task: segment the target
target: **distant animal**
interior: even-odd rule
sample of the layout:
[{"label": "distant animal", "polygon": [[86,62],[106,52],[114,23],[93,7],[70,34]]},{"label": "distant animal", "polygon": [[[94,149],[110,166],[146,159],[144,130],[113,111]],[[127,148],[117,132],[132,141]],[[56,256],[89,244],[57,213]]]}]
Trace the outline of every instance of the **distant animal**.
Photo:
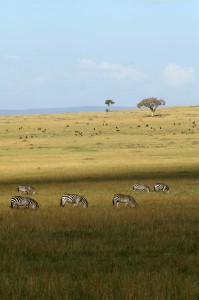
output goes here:
[{"label": "distant animal", "polygon": [[89,204],[88,201],[85,199],[86,198],[78,194],[64,194],[61,198],[60,203],[60,207],[64,207],[67,203],[73,204],[73,207],[78,206],[80,202],[81,203],[83,204],[83,207],[88,207]]},{"label": "distant animal", "polygon": [[136,200],[131,196],[130,195],[120,194],[115,194],[113,197],[112,202],[114,207],[114,205],[116,205],[118,209],[119,203],[125,203],[125,207],[129,204],[132,206],[130,207],[135,207],[137,204]]},{"label": "distant animal", "polygon": [[163,183],[156,183],[154,187],[154,191],[156,192],[163,191],[165,194],[166,192],[169,193],[170,191],[170,189],[168,185]]},{"label": "distant animal", "polygon": [[136,191],[136,190],[150,192],[150,188],[146,185],[140,184],[134,184],[133,186],[133,190]]},{"label": "distant animal", "polygon": [[25,208],[29,208],[30,206],[34,209],[40,208],[39,207],[38,202],[35,200],[31,198],[27,197],[17,196],[15,196],[11,198],[11,208],[19,208],[21,206]]},{"label": "distant animal", "polygon": [[18,188],[18,192],[21,194],[35,194],[36,192],[34,188],[32,186],[28,185],[19,185]]},{"label": "distant animal", "polygon": [[75,131],[75,135],[77,136],[78,135],[83,136],[83,132],[79,131]]}]

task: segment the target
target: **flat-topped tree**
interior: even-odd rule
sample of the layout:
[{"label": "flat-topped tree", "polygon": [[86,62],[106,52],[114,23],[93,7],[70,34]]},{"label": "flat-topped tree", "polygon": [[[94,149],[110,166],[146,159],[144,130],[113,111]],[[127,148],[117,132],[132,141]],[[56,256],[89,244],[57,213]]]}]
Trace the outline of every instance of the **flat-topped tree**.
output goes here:
[{"label": "flat-topped tree", "polygon": [[145,107],[150,109],[152,113],[152,117],[153,117],[155,112],[158,107],[166,104],[166,101],[163,99],[158,99],[154,97],[150,98],[143,99],[141,102],[140,101],[137,105],[138,108]]},{"label": "flat-topped tree", "polygon": [[[105,99],[105,103],[109,108],[111,104],[112,105],[116,103],[112,100],[108,99],[106,101]],[[109,109],[106,110],[109,111]]]}]

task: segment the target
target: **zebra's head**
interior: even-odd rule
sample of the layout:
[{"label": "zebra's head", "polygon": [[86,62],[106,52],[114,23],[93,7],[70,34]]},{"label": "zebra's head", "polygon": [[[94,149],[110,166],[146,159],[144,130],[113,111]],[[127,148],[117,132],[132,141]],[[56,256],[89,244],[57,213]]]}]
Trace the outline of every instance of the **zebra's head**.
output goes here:
[{"label": "zebra's head", "polygon": [[147,185],[146,187],[146,191],[149,192],[150,192],[150,189]]},{"label": "zebra's head", "polygon": [[112,201],[113,207],[117,202],[114,198]]},{"label": "zebra's head", "polygon": [[60,207],[64,207],[63,200],[63,198],[61,198],[60,201]]},{"label": "zebra's head", "polygon": [[88,201],[84,201],[83,206],[85,208],[87,208],[89,204]]},{"label": "zebra's head", "polygon": [[33,209],[39,209],[39,204],[38,203],[34,203],[32,206]]},{"label": "zebra's head", "polygon": [[137,202],[131,202],[131,207],[136,207],[137,206]]},{"label": "zebra's head", "polygon": [[169,193],[170,191],[170,189],[168,185],[165,185],[164,192],[165,192]]}]

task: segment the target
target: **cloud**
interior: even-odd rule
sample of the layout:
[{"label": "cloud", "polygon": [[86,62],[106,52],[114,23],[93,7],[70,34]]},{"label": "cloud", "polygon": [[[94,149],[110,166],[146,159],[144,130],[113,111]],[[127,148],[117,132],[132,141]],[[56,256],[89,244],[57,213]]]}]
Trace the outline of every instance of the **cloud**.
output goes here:
[{"label": "cloud", "polygon": [[22,89],[22,90],[26,89],[30,89],[38,87],[41,87],[47,84],[53,80],[53,76],[49,73],[44,74],[40,75],[27,79],[21,77],[18,83],[18,88]]},{"label": "cloud", "polygon": [[129,66],[127,66],[119,64],[113,64],[105,62],[102,62],[99,67],[102,70],[109,72],[109,74],[117,78],[123,79],[122,78],[126,79],[137,80],[139,80],[145,78],[145,75],[140,71],[136,69]]},{"label": "cloud", "polygon": [[167,65],[163,71],[163,75],[166,83],[169,85],[176,87],[183,86],[181,85],[187,84],[195,80],[195,73],[193,68],[189,67],[183,67],[179,65],[172,63],[171,63]]},{"label": "cloud", "polygon": [[97,72],[101,72],[101,75],[106,76],[107,76],[118,79],[123,79],[137,81],[135,80],[140,80],[146,77],[142,72],[130,66],[127,65],[108,63],[110,62],[104,62],[96,63],[89,59],[80,59],[82,60],[78,60],[78,67],[90,70],[92,69]]},{"label": "cloud", "polygon": [[51,74],[47,73],[48,74],[44,74],[34,78],[30,81],[32,85],[42,85],[48,83],[52,78]]},{"label": "cloud", "polygon": [[79,59],[78,62],[78,67],[82,68],[91,69],[95,68],[96,66],[96,65],[92,60],[88,59]]},{"label": "cloud", "polygon": [[1,70],[0,68],[0,77],[2,77],[3,78],[11,75],[15,73],[14,72],[13,70]]},{"label": "cloud", "polygon": [[18,60],[21,58],[15,54],[7,54],[3,56],[3,59],[8,60]]}]

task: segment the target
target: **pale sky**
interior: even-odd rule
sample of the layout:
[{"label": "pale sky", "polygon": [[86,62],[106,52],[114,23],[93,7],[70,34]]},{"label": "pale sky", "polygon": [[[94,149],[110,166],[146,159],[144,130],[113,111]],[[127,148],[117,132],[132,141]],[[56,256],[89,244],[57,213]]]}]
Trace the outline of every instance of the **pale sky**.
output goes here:
[{"label": "pale sky", "polygon": [[180,105],[199,105],[199,0],[193,0],[0,0],[0,109],[18,109],[87,106],[103,106],[106,99],[114,100],[116,106],[130,106],[134,107],[144,98],[152,97],[165,98],[167,106]]}]

